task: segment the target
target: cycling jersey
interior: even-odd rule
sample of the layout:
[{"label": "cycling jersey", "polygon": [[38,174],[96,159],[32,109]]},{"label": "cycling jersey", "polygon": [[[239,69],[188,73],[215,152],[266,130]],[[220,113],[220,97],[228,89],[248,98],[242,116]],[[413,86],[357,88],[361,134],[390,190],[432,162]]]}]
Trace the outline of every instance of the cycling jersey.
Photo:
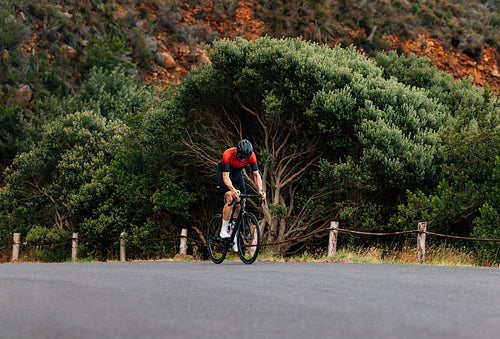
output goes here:
[{"label": "cycling jersey", "polygon": [[254,151],[249,159],[239,160],[237,157],[237,148],[235,147],[226,150],[223,154],[221,164],[221,170],[224,172],[230,172],[230,176],[235,175],[233,174],[241,173],[243,169],[246,165],[250,164],[252,171],[257,171],[258,167],[256,157]]},{"label": "cycling jersey", "polygon": [[250,164],[252,171],[257,171],[258,167],[256,157],[254,152],[248,159],[240,160],[237,157],[237,147],[228,149],[223,153],[222,160],[219,162],[217,170],[217,179],[219,192],[223,194],[230,190],[223,181],[222,172],[229,172],[229,176],[232,183],[235,188],[239,190],[242,194],[246,194],[246,190],[243,178],[242,172],[246,165]]}]

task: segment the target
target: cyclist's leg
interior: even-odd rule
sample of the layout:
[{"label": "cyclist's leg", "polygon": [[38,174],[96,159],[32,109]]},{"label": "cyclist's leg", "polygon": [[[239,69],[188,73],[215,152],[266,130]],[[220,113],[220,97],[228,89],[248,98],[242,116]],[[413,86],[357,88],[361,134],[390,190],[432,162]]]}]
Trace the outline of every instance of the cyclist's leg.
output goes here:
[{"label": "cyclist's leg", "polygon": [[[241,194],[246,194],[246,189],[243,177],[241,174],[240,176],[231,179],[232,182],[234,187],[238,190],[239,190]],[[232,216],[232,218],[237,218],[239,214],[241,209],[241,205],[237,205],[234,213]]]},{"label": "cyclist's leg", "polygon": [[[238,178],[231,179],[235,188],[239,190],[241,194],[246,194],[246,189],[243,177],[241,174]],[[238,204],[235,209],[234,214],[231,216],[233,220],[237,219],[240,213],[241,209],[241,205]],[[234,241],[233,246],[232,248],[234,252],[238,252],[238,247],[237,240],[238,236],[237,232],[234,236]],[[234,221],[235,223],[238,221]]]},{"label": "cyclist's leg", "polygon": [[[225,198],[225,205],[222,213],[223,221],[229,221],[231,217],[232,206],[228,206],[232,201],[231,193],[229,189],[225,184],[222,178],[222,172],[219,165],[217,172],[218,190]],[[229,176],[234,188],[240,191],[241,194],[246,194],[246,190],[242,174],[238,172],[235,176]],[[233,216],[235,219],[239,214],[240,206],[238,205]]]},{"label": "cyclist's leg", "polygon": [[[222,176],[221,164],[219,163],[217,171],[217,176],[218,188],[219,192],[225,197],[225,203],[222,214],[222,226],[220,234],[221,238],[226,238],[230,237],[230,233],[228,231],[228,227],[231,216],[232,206],[229,206],[232,200],[231,192],[224,182]],[[232,177],[231,180],[235,188],[238,189],[238,188],[233,181]]]}]

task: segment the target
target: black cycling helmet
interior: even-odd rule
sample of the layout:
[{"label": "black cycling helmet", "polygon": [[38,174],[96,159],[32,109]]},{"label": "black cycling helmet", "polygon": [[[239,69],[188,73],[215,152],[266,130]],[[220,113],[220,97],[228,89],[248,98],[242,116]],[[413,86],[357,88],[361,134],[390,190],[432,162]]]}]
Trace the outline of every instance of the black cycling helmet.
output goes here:
[{"label": "black cycling helmet", "polygon": [[249,158],[252,155],[253,151],[253,147],[251,143],[251,142],[246,139],[242,139],[244,140],[239,141],[237,147],[237,154],[241,160]]}]

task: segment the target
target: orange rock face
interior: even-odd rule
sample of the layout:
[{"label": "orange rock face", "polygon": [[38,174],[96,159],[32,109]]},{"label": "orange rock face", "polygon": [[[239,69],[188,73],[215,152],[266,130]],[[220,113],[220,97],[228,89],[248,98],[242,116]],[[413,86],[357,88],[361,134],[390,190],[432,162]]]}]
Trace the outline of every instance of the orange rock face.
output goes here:
[{"label": "orange rock face", "polygon": [[462,78],[469,76],[473,78],[476,85],[483,87],[489,86],[497,95],[500,88],[500,75],[498,67],[500,60],[498,50],[487,45],[483,47],[482,55],[478,61],[453,48],[445,48],[443,42],[439,40],[431,38],[428,34],[420,34],[416,40],[401,41],[398,37],[393,35],[386,37],[391,50],[400,49],[407,53],[411,52],[418,56],[427,56],[432,60],[432,64],[436,66],[438,70],[452,74],[456,78]]},{"label": "orange rock face", "polygon": [[[202,35],[186,42],[166,31],[147,32],[146,19],[154,22],[158,17],[158,3],[153,1],[118,1],[115,18],[124,18],[131,9],[145,14],[138,21],[145,30],[145,34],[155,38],[159,44],[155,54],[155,65],[148,70],[141,71],[142,81],[149,83],[154,81],[165,86],[169,83],[178,84],[192,67],[209,62],[205,48],[206,41]],[[498,95],[500,87],[500,72],[499,67],[500,57],[498,49],[484,45],[480,57],[474,59],[453,47],[444,46],[443,41],[430,37],[428,33],[423,33],[413,40],[403,40],[396,35],[384,36],[390,49],[429,57],[438,70],[452,74],[456,78],[472,77],[476,85],[483,87],[489,86]],[[241,0],[237,2],[216,2],[208,0],[198,1],[196,5],[189,1],[182,0],[178,1],[181,17],[179,24],[198,29],[200,33],[207,32],[220,38],[232,38],[240,37],[253,40],[263,36],[266,28],[265,23],[259,20],[254,12],[260,9],[259,0]],[[40,31],[34,30],[32,36],[21,44],[20,49],[27,56],[39,53]],[[352,39],[370,40],[368,34],[362,29],[355,30],[348,27],[343,27]],[[61,44],[60,56],[76,60],[80,55],[68,45]],[[0,53],[0,61],[6,62],[9,57],[8,53]],[[341,37],[329,40],[329,46],[340,43]],[[47,58],[52,62],[57,56],[46,50]],[[314,23],[310,23],[307,30],[311,31],[315,29]],[[66,6],[64,13],[69,13],[71,6]]]}]

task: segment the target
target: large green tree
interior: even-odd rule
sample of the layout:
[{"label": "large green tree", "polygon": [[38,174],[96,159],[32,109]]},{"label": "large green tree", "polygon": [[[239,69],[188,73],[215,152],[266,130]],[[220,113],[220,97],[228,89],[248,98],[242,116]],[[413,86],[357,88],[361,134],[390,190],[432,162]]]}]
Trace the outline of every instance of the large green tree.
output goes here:
[{"label": "large green tree", "polygon": [[[128,114],[125,119],[128,126],[127,132],[110,166],[109,174],[112,181],[113,193],[94,210],[92,216],[82,225],[88,234],[95,238],[109,237],[124,230],[139,241],[129,245],[135,245],[135,255],[139,257],[149,257],[163,255],[172,250],[174,246],[173,235],[178,235],[181,228],[186,228],[190,205],[201,192],[188,191],[184,171],[185,161],[177,155],[178,141],[183,132],[183,120],[171,112],[168,91],[153,88],[144,90],[145,99],[142,108],[133,114]],[[167,241],[143,243],[139,240],[144,238],[171,238]]]},{"label": "large green tree", "polygon": [[[441,130],[442,142],[440,149],[444,159],[437,177],[438,185],[431,185],[408,192],[407,202],[399,207],[399,212],[393,216],[393,224],[409,229],[414,229],[417,222],[423,220],[428,222],[428,230],[447,234],[485,238],[499,238],[499,231],[500,226],[498,204],[500,198],[498,181],[500,144],[500,105],[497,96],[488,88],[482,88],[474,86],[471,78],[459,79],[450,82],[451,75],[438,72],[436,68],[431,66],[431,60],[427,58],[418,58],[414,55],[399,56],[394,52],[377,55],[377,63],[383,67],[385,78],[393,77],[409,85],[425,88],[431,96],[442,104],[450,117],[447,125]],[[465,243],[476,248],[480,259],[499,262],[499,247],[498,243],[478,242]]]},{"label": "large green tree", "polygon": [[25,230],[37,225],[54,226],[60,229],[76,230],[79,223],[88,215],[88,211],[101,196],[106,194],[106,187],[101,180],[106,176],[106,171],[112,156],[113,144],[119,141],[124,132],[124,125],[116,121],[109,120],[91,111],[85,111],[68,115],[62,119],[49,122],[44,126],[40,142],[30,151],[19,155],[15,159],[12,166],[6,170],[6,198],[12,203],[12,212],[20,229]]},{"label": "large green tree", "polygon": [[[52,96],[34,103],[34,116],[23,132],[26,140],[23,147],[25,151],[18,154],[4,175],[6,186],[0,189],[0,232],[7,234],[14,231],[21,231],[31,239],[37,239],[55,229],[80,232],[80,237],[94,242],[83,242],[82,252],[92,256],[107,257],[109,249],[103,246],[102,240],[116,236],[125,231],[134,236],[143,238],[163,236],[168,233],[175,233],[188,214],[188,205],[195,195],[185,190],[182,175],[183,163],[174,158],[173,154],[183,127],[181,119],[171,113],[167,91],[141,87],[130,75],[119,69],[109,71],[94,69],[79,94],[62,99]],[[156,249],[146,246],[148,255],[152,255],[152,251],[165,253],[172,244],[158,243]]]},{"label": "large green tree", "polygon": [[[21,118],[22,114],[20,108],[15,106],[5,106],[0,103],[0,169],[0,173],[10,164],[18,149],[21,130]],[[0,90],[0,102],[2,99],[2,93]],[[2,185],[2,181],[0,178],[0,185]]]},{"label": "large green tree", "polygon": [[406,86],[393,79],[384,79],[382,69],[353,48],[330,48],[296,39],[280,39],[262,38],[255,41],[247,41],[242,39],[218,41],[212,44],[209,56],[212,63],[192,71],[178,88],[174,100],[177,109],[188,121],[190,132],[184,140],[187,147],[202,163],[211,164],[209,175],[214,176],[215,167],[224,148],[234,146],[238,139],[245,137],[250,139],[258,152],[269,203],[264,209],[263,231],[269,239],[280,241],[296,237],[325,225],[333,218],[341,218],[356,227],[366,222],[374,209],[385,217],[406,188],[424,185],[430,181],[436,170],[437,152],[436,147],[440,141],[438,132],[445,118],[442,107],[424,91]]},{"label": "large green tree", "polygon": [[[481,106],[489,108],[485,110],[479,109],[473,117],[459,114],[453,123],[443,131],[443,141],[442,150],[445,157],[441,172],[441,179],[437,186],[424,190],[419,189],[408,193],[407,203],[399,206],[399,212],[394,218],[394,222],[412,229],[418,220],[424,220],[428,222],[428,229],[435,232],[464,236],[472,235],[473,237],[482,238],[499,239],[500,224],[498,204],[500,200],[499,166],[500,142],[500,110],[496,99],[492,97],[485,100]],[[478,242],[468,244],[477,248],[480,259],[499,261],[499,245],[495,243],[486,243]]]}]

